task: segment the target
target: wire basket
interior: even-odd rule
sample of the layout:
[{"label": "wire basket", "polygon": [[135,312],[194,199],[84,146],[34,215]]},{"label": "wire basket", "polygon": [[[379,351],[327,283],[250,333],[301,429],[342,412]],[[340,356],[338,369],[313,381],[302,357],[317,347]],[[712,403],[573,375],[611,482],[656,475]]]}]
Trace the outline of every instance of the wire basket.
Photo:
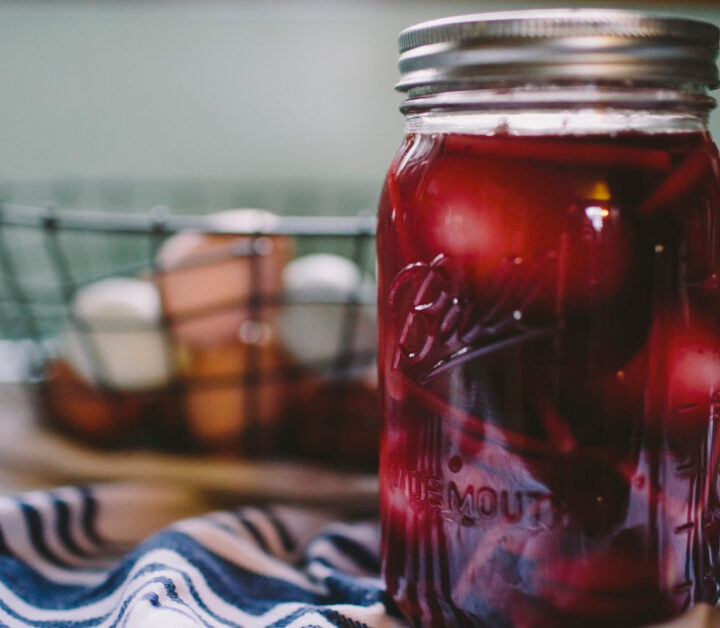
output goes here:
[{"label": "wire basket", "polygon": [[[218,451],[246,455],[287,455],[370,466],[374,464],[378,420],[374,388],[375,340],[367,341],[367,327],[375,309],[374,264],[375,216],[283,216],[245,229],[204,216],[175,215],[162,206],[141,214],[62,209],[3,202],[0,206],[0,334],[5,340],[24,347],[27,366],[22,379],[33,391],[44,423],[102,447],[142,446],[177,451]],[[360,269],[357,281],[342,291],[289,291],[281,280],[291,260],[325,252],[340,253]],[[90,318],[78,304],[102,283],[121,293],[125,286],[147,286],[157,295],[160,313],[155,322],[113,315],[123,307]],[[203,244],[193,254],[168,261],[166,253],[190,237]],[[312,336],[320,325],[322,351],[314,351]],[[306,345],[305,355],[292,346],[294,341]]]}]

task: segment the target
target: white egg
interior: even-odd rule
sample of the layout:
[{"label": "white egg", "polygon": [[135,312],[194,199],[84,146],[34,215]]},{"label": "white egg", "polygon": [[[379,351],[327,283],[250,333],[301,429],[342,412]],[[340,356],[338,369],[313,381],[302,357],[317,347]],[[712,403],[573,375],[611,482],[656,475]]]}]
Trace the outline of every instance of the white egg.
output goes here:
[{"label": "white egg", "polygon": [[63,338],[63,354],[78,375],[91,384],[102,384],[120,390],[138,390],[160,387],[166,384],[173,375],[168,346],[162,328],[162,315],[159,295],[155,286],[148,281],[130,278],[108,278],[83,287],[76,293],[71,310],[72,318]]},{"label": "white egg", "polygon": [[288,301],[278,318],[278,325],[285,345],[298,362],[332,375],[334,364],[340,354],[371,354],[376,348],[377,338],[375,306],[370,306],[350,303],[354,294],[366,292],[375,288],[364,284],[361,272],[353,262],[340,256],[328,254],[314,254],[301,257],[288,264],[283,273],[283,284]]}]

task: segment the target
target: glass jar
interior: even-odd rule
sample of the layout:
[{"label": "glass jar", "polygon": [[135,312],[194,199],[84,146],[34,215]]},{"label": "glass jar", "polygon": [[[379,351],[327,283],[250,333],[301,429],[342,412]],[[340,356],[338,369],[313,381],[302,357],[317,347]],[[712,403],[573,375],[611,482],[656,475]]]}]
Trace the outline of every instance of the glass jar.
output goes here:
[{"label": "glass jar", "polygon": [[467,16],[422,24],[401,33],[401,90],[406,92],[407,134],[390,167],[381,196],[378,223],[380,350],[379,361],[384,422],[380,471],[383,570],[389,592],[406,616],[423,625],[544,626],[637,626],[675,616],[699,601],[717,602],[719,586],[720,503],[718,485],[720,398],[720,188],[717,152],[705,125],[713,102],[706,90],[717,86],[717,29],[705,23],[622,11],[578,10],[518,12]]}]

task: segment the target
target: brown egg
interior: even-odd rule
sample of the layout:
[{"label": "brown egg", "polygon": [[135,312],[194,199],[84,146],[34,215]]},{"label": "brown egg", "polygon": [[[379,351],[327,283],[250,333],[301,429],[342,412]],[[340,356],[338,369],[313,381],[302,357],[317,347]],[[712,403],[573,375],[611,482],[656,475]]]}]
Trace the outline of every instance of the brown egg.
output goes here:
[{"label": "brown egg", "polygon": [[308,377],[294,385],[288,431],[288,449],[304,458],[320,462],[328,462],[356,469],[373,470],[377,467],[380,421],[378,403],[377,381],[375,377],[353,380],[331,381]]},{"label": "brown egg", "polygon": [[[212,235],[193,232],[181,232],[165,241],[157,255],[158,276],[157,280],[165,313],[169,318],[175,337],[182,342],[198,346],[208,347],[236,338],[240,323],[249,316],[249,301],[254,295],[259,301],[259,318],[270,319],[275,309],[266,304],[282,292],[282,270],[292,256],[293,242],[289,236],[260,236]],[[277,223],[278,217],[262,210],[240,209],[216,213],[207,217],[211,225],[218,228],[248,231],[271,228]]]},{"label": "brown egg", "polygon": [[152,396],[145,393],[106,391],[98,389],[87,383],[63,360],[57,360],[48,364],[46,382],[43,397],[50,422],[71,434],[97,445],[106,446],[116,446],[130,443],[135,439],[142,422],[144,414]]},{"label": "brown egg", "polygon": [[240,324],[240,338],[211,347],[196,347],[189,351],[185,375],[185,408],[189,433],[194,444],[204,449],[252,455],[269,450],[279,435],[280,422],[286,409],[286,388],[284,377],[288,362],[286,353],[278,341],[273,327],[267,322],[246,320]]}]

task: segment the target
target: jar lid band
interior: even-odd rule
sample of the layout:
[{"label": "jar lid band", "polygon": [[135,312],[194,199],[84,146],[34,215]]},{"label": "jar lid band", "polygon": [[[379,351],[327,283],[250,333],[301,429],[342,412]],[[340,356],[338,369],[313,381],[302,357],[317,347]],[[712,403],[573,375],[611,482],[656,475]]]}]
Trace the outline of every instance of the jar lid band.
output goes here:
[{"label": "jar lid band", "polygon": [[560,9],[500,12],[451,17],[418,24],[403,31],[399,37],[401,79],[396,88],[413,96],[518,81],[627,81],[702,86],[713,89],[720,85],[716,63],[720,31],[713,24],[684,18],[662,17],[635,11],[595,9]]}]

